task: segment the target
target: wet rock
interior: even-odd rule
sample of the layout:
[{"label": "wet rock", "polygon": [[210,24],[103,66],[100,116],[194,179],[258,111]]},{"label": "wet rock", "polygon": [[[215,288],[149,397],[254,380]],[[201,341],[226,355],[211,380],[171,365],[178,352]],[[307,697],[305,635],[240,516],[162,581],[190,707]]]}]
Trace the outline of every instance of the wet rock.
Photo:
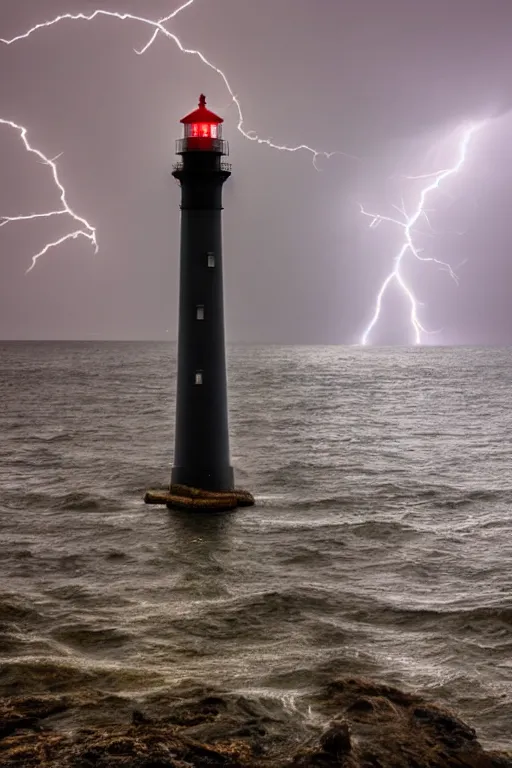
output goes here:
[{"label": "wet rock", "polygon": [[326,749],[311,747],[298,758],[293,768],[333,768],[340,765],[350,768],[512,768],[512,755],[501,755],[485,752],[478,741],[474,730],[445,708],[427,702],[417,695],[361,678],[346,678],[331,682],[313,698],[316,711],[327,715],[342,717],[350,731],[351,750],[326,761]]},{"label": "wet rock", "polygon": [[[0,768],[236,768],[512,768],[512,756],[483,751],[473,729],[448,710],[425,701],[419,696],[361,678],[334,680],[311,697],[309,704],[318,722],[330,723],[323,729],[302,718],[300,714],[279,709],[277,704],[208,690],[168,691],[159,703],[154,699],[151,717],[139,709],[125,710],[114,698],[108,701],[109,710],[99,710],[104,719],[88,728],[76,728],[71,735],[68,726],[83,705],[83,696],[72,699],[55,696],[37,696],[0,699]],[[63,716],[65,727],[61,734],[58,722]],[[150,702],[147,697],[142,704],[147,712]],[[98,699],[98,708],[105,701]]]},{"label": "wet rock", "polygon": [[371,712],[375,710],[374,704],[370,698],[362,697],[357,699],[350,705],[349,710],[351,712]]},{"label": "wet rock", "polygon": [[476,734],[475,730],[467,725],[452,714],[442,710],[433,705],[429,708],[421,707],[416,707],[413,711],[413,715],[418,723],[434,731],[442,742],[453,747],[459,747],[464,746],[464,742],[471,742],[476,740]]},{"label": "wet rock", "polygon": [[140,710],[134,710],[132,713],[132,725],[145,725],[153,723],[152,719],[143,714]]},{"label": "wet rock", "polygon": [[0,700],[0,740],[22,729],[28,729],[41,730],[40,721],[54,714],[65,711],[67,705],[64,700],[55,697],[36,696],[32,697],[15,697],[8,699]]},{"label": "wet rock", "polygon": [[338,722],[334,721],[330,725],[329,729],[320,737],[320,745],[322,750],[329,755],[339,758],[346,755],[351,751],[350,728],[346,722]]}]

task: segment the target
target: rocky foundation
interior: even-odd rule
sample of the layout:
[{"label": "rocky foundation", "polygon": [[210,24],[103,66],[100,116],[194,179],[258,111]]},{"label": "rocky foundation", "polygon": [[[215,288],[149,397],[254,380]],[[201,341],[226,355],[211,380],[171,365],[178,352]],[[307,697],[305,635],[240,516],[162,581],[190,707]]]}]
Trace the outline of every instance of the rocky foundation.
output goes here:
[{"label": "rocky foundation", "polygon": [[148,504],[166,505],[169,509],[175,509],[205,511],[211,510],[224,511],[232,510],[238,507],[251,506],[255,503],[254,497],[247,491],[240,489],[229,491],[214,492],[175,484],[168,489],[156,490],[147,490],[143,501]]},{"label": "rocky foundation", "polygon": [[[192,768],[196,767],[235,768],[375,768],[512,768],[512,756],[484,751],[478,741],[474,730],[445,708],[426,702],[421,697],[363,679],[335,680],[311,699],[310,705],[319,724],[305,724],[299,715],[282,730],[283,720],[268,713],[256,716],[247,704],[223,694],[205,696],[195,702],[178,702],[157,714],[134,709],[124,723],[101,726],[59,729],[59,717],[72,717],[73,703],[71,697],[50,696],[0,698],[0,767],[5,768],[93,768]],[[240,721],[240,710],[245,713],[245,722]]]}]

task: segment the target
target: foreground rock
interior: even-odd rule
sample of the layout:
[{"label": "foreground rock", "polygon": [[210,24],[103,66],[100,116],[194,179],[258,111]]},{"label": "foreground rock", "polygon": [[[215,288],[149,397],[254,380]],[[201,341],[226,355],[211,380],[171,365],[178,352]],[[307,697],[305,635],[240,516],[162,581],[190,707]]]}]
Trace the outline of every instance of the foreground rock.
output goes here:
[{"label": "foreground rock", "polygon": [[428,703],[420,697],[369,680],[353,679],[338,680],[330,684],[317,698],[318,708],[333,718],[320,740],[320,744],[303,751],[292,763],[295,768],[342,766],[346,768],[439,768],[512,768],[512,755],[485,752],[479,744],[474,730],[445,708]]},{"label": "foreground rock", "polygon": [[[58,726],[59,713],[71,714],[78,703],[67,697],[46,696],[0,699],[0,767],[105,768],[191,768],[198,766],[221,768],[263,768],[268,765],[277,768],[417,768],[512,768],[512,755],[484,752],[471,728],[446,709],[427,703],[419,697],[363,679],[345,679],[332,682],[309,702],[317,718],[326,722],[323,729],[303,720],[300,715],[280,733],[285,721],[271,717],[255,717],[246,704],[235,714],[227,697],[209,696],[191,705],[175,707],[155,717],[138,710],[132,712],[131,721],[124,724],[83,728],[72,733]],[[240,712],[245,712],[245,720],[241,719]]]}]

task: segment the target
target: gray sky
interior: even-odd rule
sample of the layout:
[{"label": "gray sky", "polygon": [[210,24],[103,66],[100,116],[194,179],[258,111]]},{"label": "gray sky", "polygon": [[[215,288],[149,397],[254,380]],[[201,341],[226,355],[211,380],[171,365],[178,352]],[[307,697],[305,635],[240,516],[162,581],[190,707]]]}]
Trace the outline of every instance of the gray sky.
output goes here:
[{"label": "gray sky", "polygon": [[[197,0],[169,25],[187,47],[198,48],[226,74],[243,107],[246,128],[281,145],[307,144],[321,150],[342,150],[362,159],[334,156],[315,171],[308,152],[284,153],[247,141],[236,130],[237,112],[221,79],[195,57],[182,54],[172,42],[162,38],[141,58],[132,51],[149,39],[151,32],[141,23],[103,19],[87,22],[63,22],[13,46],[0,45],[0,117],[27,125],[31,142],[51,158],[63,152],[57,163],[71,206],[97,228],[99,254],[82,238],[51,251],[25,276],[33,252],[77,227],[68,217],[7,225],[0,229],[0,338],[82,338],[155,339],[176,338],[180,190],[169,173],[174,157],[174,139],[180,136],[179,118],[196,107],[199,92],[206,92],[209,107],[226,117],[224,136],[230,141],[233,175],[225,187],[224,240],[227,340],[287,343],[356,343],[373,315],[375,297],[403,240],[403,229],[387,222],[369,230],[370,221],[359,213],[359,202],[376,214],[396,216],[393,203],[413,213],[424,181],[402,179],[452,165],[457,159],[458,128],[466,121],[493,118],[473,136],[463,170],[426,201],[432,232],[423,218],[418,224],[421,255],[451,262],[461,278],[458,286],[432,262],[420,263],[406,255],[403,273],[420,300],[419,317],[426,327],[440,332],[423,340],[428,343],[512,343],[511,260],[512,150],[512,2],[503,0]],[[0,215],[11,216],[59,208],[58,194],[48,169],[26,153],[16,131],[0,125]],[[60,13],[105,9],[138,13],[158,20],[180,3],[157,0],[1,0],[0,36],[10,38]],[[390,288],[384,299],[381,317],[370,338],[373,343],[407,343],[413,339],[408,302],[397,288]]]}]

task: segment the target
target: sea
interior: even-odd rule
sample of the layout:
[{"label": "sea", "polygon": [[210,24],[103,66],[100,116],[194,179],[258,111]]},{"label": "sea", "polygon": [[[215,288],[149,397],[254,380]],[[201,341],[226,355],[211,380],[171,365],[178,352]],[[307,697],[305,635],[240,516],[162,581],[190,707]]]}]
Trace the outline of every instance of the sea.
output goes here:
[{"label": "sea", "polygon": [[134,707],[163,709],[167,701],[219,692],[236,702],[241,720],[262,708],[299,728],[318,717],[310,698],[318,687],[342,676],[363,676],[415,692],[453,709],[475,729],[484,747],[512,749],[512,348],[232,346],[228,348],[231,450],[237,485],[254,493],[256,506],[225,513],[182,512],[143,504],[144,490],[168,486],[172,464],[176,351],[173,343],[89,342],[0,342],[0,695],[70,694],[81,703],[60,724],[69,730],[87,723],[123,720]]}]

